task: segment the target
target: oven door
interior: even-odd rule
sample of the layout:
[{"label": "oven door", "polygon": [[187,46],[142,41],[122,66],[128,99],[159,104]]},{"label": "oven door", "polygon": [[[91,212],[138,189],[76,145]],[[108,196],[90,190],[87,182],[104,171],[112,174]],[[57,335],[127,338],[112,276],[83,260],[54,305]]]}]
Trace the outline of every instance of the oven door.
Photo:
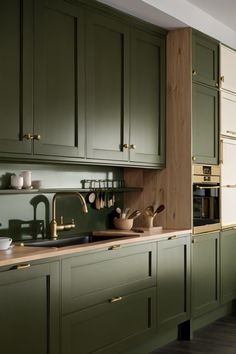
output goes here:
[{"label": "oven door", "polygon": [[220,228],[219,197],[219,188],[220,188],[219,184],[212,185],[206,184],[201,184],[195,183],[197,184],[193,184],[193,233],[198,233],[210,231],[219,230]]}]

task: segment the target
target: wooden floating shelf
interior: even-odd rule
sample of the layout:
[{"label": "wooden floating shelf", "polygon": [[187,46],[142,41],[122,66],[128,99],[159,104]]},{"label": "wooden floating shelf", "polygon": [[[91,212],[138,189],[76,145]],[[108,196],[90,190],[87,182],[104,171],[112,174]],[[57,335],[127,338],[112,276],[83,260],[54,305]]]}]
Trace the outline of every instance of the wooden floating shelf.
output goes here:
[{"label": "wooden floating shelf", "polygon": [[74,192],[87,193],[96,190],[100,190],[106,192],[112,192],[116,193],[125,192],[139,192],[144,191],[142,187],[125,187],[121,188],[105,188],[87,189],[77,188],[79,189],[73,188],[55,188],[35,189],[19,189],[21,190],[14,189],[10,189],[0,190],[0,195],[4,195],[33,194],[37,194],[39,193],[44,194],[48,193],[67,192]]}]

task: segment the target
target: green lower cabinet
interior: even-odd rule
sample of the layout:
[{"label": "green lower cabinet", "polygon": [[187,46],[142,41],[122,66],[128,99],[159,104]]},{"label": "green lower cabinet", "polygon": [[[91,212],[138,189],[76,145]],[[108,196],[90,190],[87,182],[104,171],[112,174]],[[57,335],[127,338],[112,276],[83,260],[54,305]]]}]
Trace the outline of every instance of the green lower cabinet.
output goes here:
[{"label": "green lower cabinet", "polygon": [[122,295],[135,292],[146,288],[156,286],[156,243],[143,244],[110,248],[85,255],[78,255],[62,260],[62,310],[64,314],[91,306],[102,302],[118,293]]},{"label": "green lower cabinet", "polygon": [[190,313],[190,234],[176,239],[172,239],[158,242],[157,261],[157,309],[158,327],[165,326],[174,326],[189,319]]},{"label": "green lower cabinet", "polygon": [[236,230],[226,230],[221,232],[220,239],[220,249],[221,271],[221,303],[224,304],[235,299],[236,297],[236,258],[235,254],[236,244]]},{"label": "green lower cabinet", "polygon": [[200,234],[193,237],[192,250],[192,280],[191,299],[192,301],[191,306],[192,316],[197,317],[217,308],[220,304],[219,269],[219,232],[211,232],[213,233]]},{"label": "green lower cabinet", "polygon": [[62,354],[85,354],[92,353],[109,354],[124,353],[135,346],[135,340],[143,338],[143,341],[156,331],[156,287],[148,289],[124,296],[119,292],[116,293],[117,297],[108,299],[102,303],[68,315],[64,316],[62,320]]},{"label": "green lower cabinet", "polygon": [[54,262],[37,265],[19,265],[10,269],[0,272],[0,314],[1,352],[5,354],[56,354],[60,353],[59,342],[59,263]]},{"label": "green lower cabinet", "polygon": [[218,149],[219,113],[219,99],[218,97],[219,93],[217,90],[194,83],[193,85],[192,102],[192,141],[193,159],[194,163],[218,164]]}]

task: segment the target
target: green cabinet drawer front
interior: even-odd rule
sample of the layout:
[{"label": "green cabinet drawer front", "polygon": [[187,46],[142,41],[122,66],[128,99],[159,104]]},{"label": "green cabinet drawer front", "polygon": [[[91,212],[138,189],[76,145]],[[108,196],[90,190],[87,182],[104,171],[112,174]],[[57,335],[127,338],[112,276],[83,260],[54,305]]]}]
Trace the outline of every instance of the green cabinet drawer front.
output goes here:
[{"label": "green cabinet drawer front", "polygon": [[236,258],[235,254],[236,246],[236,230],[228,230],[221,232],[220,246],[221,268],[221,301],[223,304],[228,302],[236,298]]},{"label": "green cabinet drawer front", "polygon": [[[156,329],[155,320],[156,308],[155,304],[156,288],[151,288],[131,295],[123,296],[121,300],[116,302],[112,303],[109,298],[104,303],[63,317],[62,322],[62,354],[85,354],[92,353],[111,354],[125,353],[129,346],[136,337],[147,336]],[[115,295],[122,295],[120,292]]]},{"label": "green cabinet drawer front", "polygon": [[175,325],[187,320],[190,315],[189,301],[190,291],[190,235],[173,240],[162,241],[158,242],[157,265],[157,298],[158,320],[158,327],[167,324]]},{"label": "green cabinet drawer front", "polygon": [[87,111],[87,158],[128,161],[128,150],[123,148],[123,144],[128,142],[129,135],[128,118],[128,108],[129,80],[128,76],[129,64],[129,30],[127,26],[122,23],[105,16],[89,13],[87,21],[86,52],[87,101],[86,109]]},{"label": "green cabinet drawer front", "polygon": [[80,309],[90,305],[98,303],[110,297],[115,296],[117,289],[123,294],[129,293],[147,287],[155,285],[156,281],[155,277],[156,273],[155,268],[155,244],[151,243],[136,246],[128,247],[112,250],[103,251],[88,255],[80,255],[76,257],[69,258],[62,261],[62,290],[63,312],[66,313]]},{"label": "green cabinet drawer front", "polygon": [[217,42],[212,41],[206,37],[202,36],[199,34],[194,34],[193,37],[193,80],[205,84],[215,87],[218,87],[219,70],[218,65],[219,67],[219,46]]},{"label": "green cabinet drawer front", "polygon": [[217,231],[216,233],[206,234],[202,234],[194,237],[192,247],[192,292],[191,290],[192,298],[192,314],[194,317],[201,315],[218,307],[219,305],[219,234]]},{"label": "green cabinet drawer front", "polygon": [[77,7],[61,2],[55,2],[44,0],[36,2],[36,9],[35,42],[36,46],[35,65],[35,106],[34,129],[34,134],[40,134],[41,140],[34,140],[34,154],[54,155],[68,157],[79,157],[84,156],[84,84],[84,68],[83,64],[84,46],[84,14]]},{"label": "green cabinet drawer front", "polygon": [[199,163],[218,164],[218,127],[219,123],[218,106],[219,102],[218,95],[218,91],[213,89],[202,86],[197,84],[193,84],[193,95],[192,122],[193,128],[192,126],[193,134],[192,132],[193,150],[193,158],[195,163]]},{"label": "green cabinet drawer front", "polygon": [[59,354],[59,303],[58,299],[59,295],[59,280],[58,282],[59,266],[56,262],[51,264],[39,265],[30,267],[26,269],[12,270],[0,272],[0,300],[1,304],[0,313],[1,320],[0,324],[1,342],[1,352],[5,354],[33,354],[47,354],[45,353],[55,354]]},{"label": "green cabinet drawer front", "polygon": [[0,153],[31,153],[31,142],[23,139],[24,134],[32,131],[32,119],[33,115],[32,108],[32,92],[33,72],[32,68],[33,48],[33,5],[32,0],[10,0],[12,1],[1,2],[0,9],[0,55],[1,59],[0,72],[0,115],[1,119],[0,140]]},{"label": "green cabinet drawer front", "polygon": [[131,73],[130,122],[131,126],[130,137],[130,144],[135,145],[135,148],[130,150],[130,162],[141,162],[155,164],[164,164],[165,154],[164,147],[165,149],[165,40],[140,30],[132,29],[131,54]]}]

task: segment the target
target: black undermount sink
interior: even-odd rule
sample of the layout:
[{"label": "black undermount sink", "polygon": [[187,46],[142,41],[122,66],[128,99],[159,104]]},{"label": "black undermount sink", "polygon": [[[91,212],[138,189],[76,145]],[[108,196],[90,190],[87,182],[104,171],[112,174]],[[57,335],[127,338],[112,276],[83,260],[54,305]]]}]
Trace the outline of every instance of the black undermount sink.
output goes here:
[{"label": "black undermount sink", "polygon": [[21,245],[33,247],[63,247],[67,246],[83,244],[92,243],[100,240],[90,236],[74,236],[72,237],[68,237],[66,238],[53,240],[51,239],[32,240],[23,242]]}]

